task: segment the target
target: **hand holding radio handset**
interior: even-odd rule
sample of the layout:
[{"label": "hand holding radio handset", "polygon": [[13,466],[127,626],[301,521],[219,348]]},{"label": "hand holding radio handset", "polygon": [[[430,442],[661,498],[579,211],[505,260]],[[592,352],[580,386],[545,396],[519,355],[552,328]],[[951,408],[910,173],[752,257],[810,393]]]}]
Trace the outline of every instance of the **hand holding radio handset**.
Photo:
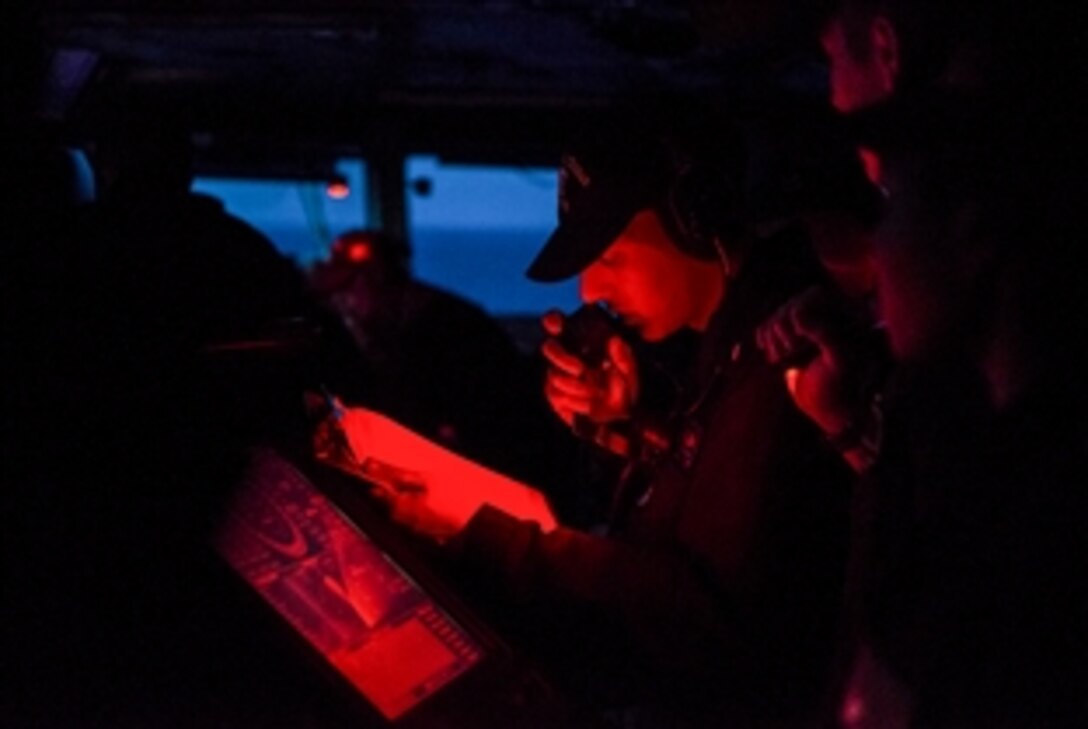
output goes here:
[{"label": "hand holding radio handset", "polygon": [[550,366],[546,376],[545,395],[551,408],[577,434],[588,437],[600,426],[629,419],[639,396],[640,384],[634,352],[620,332],[619,324],[599,305],[586,305],[569,315],[553,310],[543,316],[542,325],[549,337],[542,346],[542,352]]}]

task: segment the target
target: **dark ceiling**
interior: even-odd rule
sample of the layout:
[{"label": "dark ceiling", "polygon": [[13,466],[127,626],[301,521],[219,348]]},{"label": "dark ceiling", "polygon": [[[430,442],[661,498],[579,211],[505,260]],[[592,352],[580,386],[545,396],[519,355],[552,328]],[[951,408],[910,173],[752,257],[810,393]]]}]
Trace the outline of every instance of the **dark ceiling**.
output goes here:
[{"label": "dark ceiling", "polygon": [[818,94],[822,76],[807,38],[820,2],[635,0],[592,2],[585,0],[324,0],[197,2],[164,1],[54,0],[45,3],[44,22],[53,65],[46,111],[73,136],[90,138],[125,109],[148,108],[185,122],[204,144],[204,166],[298,165],[311,154],[427,150],[454,157],[531,159],[550,153],[558,137],[581,117],[615,99],[669,89],[692,91],[727,99],[746,99],[785,84]]}]

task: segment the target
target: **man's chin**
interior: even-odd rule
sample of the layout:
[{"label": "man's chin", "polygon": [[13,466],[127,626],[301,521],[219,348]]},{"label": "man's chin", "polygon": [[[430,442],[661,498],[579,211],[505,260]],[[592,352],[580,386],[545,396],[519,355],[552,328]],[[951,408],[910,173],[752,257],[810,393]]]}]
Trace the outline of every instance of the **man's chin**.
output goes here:
[{"label": "man's chin", "polygon": [[635,333],[644,341],[651,343],[659,342],[665,339],[675,331],[662,326],[661,324],[650,321],[638,316],[619,314],[620,318],[625,328]]},{"label": "man's chin", "polygon": [[651,343],[657,343],[663,341],[669,334],[657,328],[640,323],[628,325],[637,332],[640,338],[646,342]]}]

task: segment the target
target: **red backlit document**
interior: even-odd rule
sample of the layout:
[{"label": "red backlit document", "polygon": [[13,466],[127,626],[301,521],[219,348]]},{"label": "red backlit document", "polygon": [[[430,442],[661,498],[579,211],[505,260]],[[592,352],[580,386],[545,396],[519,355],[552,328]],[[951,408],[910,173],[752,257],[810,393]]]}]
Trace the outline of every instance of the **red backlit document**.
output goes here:
[{"label": "red backlit document", "polygon": [[424,490],[432,508],[463,524],[485,503],[520,519],[535,522],[546,532],[557,527],[557,521],[543,494],[531,487],[498,473],[446,449],[385,416],[362,407],[343,407],[339,416],[339,427],[345,436],[359,469],[367,479],[392,488],[416,488]]}]

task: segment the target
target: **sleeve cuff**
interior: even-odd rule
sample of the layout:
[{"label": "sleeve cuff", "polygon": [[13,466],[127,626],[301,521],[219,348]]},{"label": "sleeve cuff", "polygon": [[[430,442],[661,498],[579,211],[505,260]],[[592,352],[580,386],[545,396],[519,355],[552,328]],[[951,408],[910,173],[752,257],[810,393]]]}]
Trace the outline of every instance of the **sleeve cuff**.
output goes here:
[{"label": "sleeve cuff", "polygon": [[465,527],[449,544],[464,561],[487,571],[515,574],[524,564],[531,545],[540,529],[535,523],[522,521],[492,506],[484,505],[474,514]]}]

